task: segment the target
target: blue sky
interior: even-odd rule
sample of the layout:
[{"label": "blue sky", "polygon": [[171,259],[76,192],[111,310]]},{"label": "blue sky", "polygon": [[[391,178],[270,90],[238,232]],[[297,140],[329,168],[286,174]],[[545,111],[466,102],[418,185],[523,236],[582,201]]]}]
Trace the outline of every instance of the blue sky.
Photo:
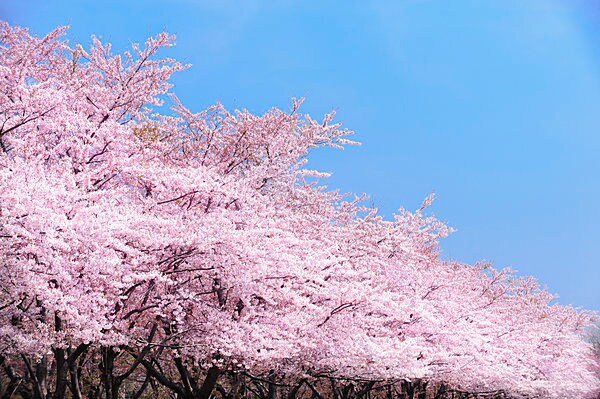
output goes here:
[{"label": "blue sky", "polygon": [[333,173],[327,184],[343,191],[370,194],[372,203],[388,216],[401,206],[414,210],[432,190],[438,196],[431,212],[459,230],[441,243],[444,257],[469,262],[487,259],[497,267],[511,266],[523,274],[534,275],[566,304],[600,310],[600,70],[600,7],[590,0],[407,1],[276,1],[66,1],[0,0],[0,19],[28,27],[39,36],[58,25],[71,24],[70,39],[88,44],[93,33],[120,49],[164,30],[177,35],[177,47],[164,53],[193,66],[174,78],[175,92],[192,109],[199,110],[219,101],[229,108],[246,108],[258,114],[273,106],[289,109],[291,97],[306,97],[303,110],[316,118],[332,110],[363,146],[340,151],[315,151],[309,165]]}]

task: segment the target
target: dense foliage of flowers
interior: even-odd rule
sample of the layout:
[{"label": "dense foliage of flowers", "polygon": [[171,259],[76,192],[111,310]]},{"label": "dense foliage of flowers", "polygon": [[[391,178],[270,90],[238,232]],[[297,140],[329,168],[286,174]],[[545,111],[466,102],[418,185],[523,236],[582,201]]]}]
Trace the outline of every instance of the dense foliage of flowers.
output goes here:
[{"label": "dense foliage of flowers", "polygon": [[[389,222],[372,210],[318,184],[324,174],[305,169],[307,152],[315,147],[349,145],[348,132],[332,121],[332,114],[320,122],[298,113],[300,101],[294,101],[290,113],[274,109],[259,117],[242,110],[231,113],[219,105],[195,114],[170,93],[171,112],[159,114],[171,74],[187,68],[173,60],[155,58],[159,49],[173,44],[173,38],[163,33],[120,55],[95,38],[90,49],[65,43],[61,27],[42,38],[32,37],[26,29],[0,24],[0,359],[5,377],[5,392],[32,397],[84,397],[92,394],[117,399],[127,385],[138,398],[153,383],[181,397],[207,397],[216,387],[234,397],[237,378],[244,375],[281,386],[315,382],[310,388],[289,393],[314,395],[318,379],[422,385],[426,382],[471,392],[503,392],[514,397],[559,398],[594,397],[600,385],[597,356],[581,334],[594,315],[552,303],[553,296],[538,287],[533,278],[518,278],[508,270],[496,271],[486,264],[469,265],[440,260],[437,243],[450,229],[424,213],[431,197],[415,212],[401,211]],[[256,395],[270,397],[271,389]]]}]

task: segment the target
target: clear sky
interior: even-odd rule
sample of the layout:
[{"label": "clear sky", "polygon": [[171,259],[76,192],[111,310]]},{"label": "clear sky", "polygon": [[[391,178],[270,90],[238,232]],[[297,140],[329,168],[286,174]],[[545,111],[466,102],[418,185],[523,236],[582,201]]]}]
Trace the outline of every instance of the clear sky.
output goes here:
[{"label": "clear sky", "polygon": [[598,3],[591,0],[403,1],[156,1],[66,1],[0,0],[0,19],[28,27],[39,36],[58,25],[71,25],[70,39],[88,44],[93,33],[120,49],[164,30],[178,35],[177,47],[163,54],[193,65],[175,77],[175,91],[190,108],[198,111],[218,101],[228,108],[246,108],[258,114],[273,106],[289,109],[291,97],[306,97],[303,110],[316,118],[333,109],[338,118],[364,146],[344,150],[314,152],[310,166],[334,173],[326,184],[346,192],[366,193],[386,217],[402,206],[414,211],[432,190],[438,195],[431,212],[459,230],[441,243],[444,257],[469,262],[487,259],[497,267],[511,266],[522,274],[534,275],[566,304],[600,310],[600,17]]}]

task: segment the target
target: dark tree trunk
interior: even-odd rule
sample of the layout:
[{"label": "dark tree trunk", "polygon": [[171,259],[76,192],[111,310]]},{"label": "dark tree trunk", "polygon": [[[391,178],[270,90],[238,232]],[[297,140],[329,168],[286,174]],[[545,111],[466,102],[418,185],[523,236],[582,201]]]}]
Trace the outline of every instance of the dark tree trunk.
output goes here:
[{"label": "dark tree trunk", "polygon": [[410,381],[403,381],[401,382],[402,394],[402,399],[414,399],[415,388],[412,382]]},{"label": "dark tree trunk", "polygon": [[442,383],[437,389],[434,399],[440,399],[445,398],[448,396],[446,395],[447,389],[446,385]]},{"label": "dark tree trunk", "polygon": [[118,393],[121,383],[118,379],[114,377],[114,361],[116,357],[116,354],[112,347],[102,347],[100,350],[102,359],[100,364],[102,385],[104,389],[104,395],[105,399],[118,399]]},{"label": "dark tree trunk", "polygon": [[[56,365],[56,378],[55,387],[53,395],[53,399],[61,399],[65,397],[67,386],[67,366],[65,356],[66,352],[63,348],[53,349]],[[62,330],[62,321],[58,315],[58,312],[55,312],[54,317],[54,321],[55,331],[58,332]]]},{"label": "dark tree trunk", "polygon": [[299,384],[293,387],[288,394],[287,399],[296,399],[298,392],[302,386],[305,382],[305,380],[301,380]]},{"label": "dark tree trunk", "polygon": [[130,398],[131,399],[139,399],[141,396],[145,391],[150,383],[151,379],[151,377],[149,373],[147,373],[145,379],[143,383],[140,387]]},{"label": "dark tree trunk", "polygon": [[74,361],[69,363],[70,391],[71,389],[73,399],[82,399],[81,387],[80,382],[80,369],[77,368]]},{"label": "dark tree trunk", "polygon": [[427,387],[428,383],[422,380],[416,380],[415,384],[418,391],[417,399],[426,399],[427,395]]},{"label": "dark tree trunk", "polygon": [[269,382],[268,387],[267,399],[276,399],[277,393],[277,386],[274,384]]},{"label": "dark tree trunk", "polygon": [[0,355],[0,364],[9,380],[2,395],[2,399],[10,399],[16,395],[20,395],[24,399],[32,399],[32,392],[28,389],[21,383],[22,379],[20,375],[16,374],[12,367],[7,363],[5,358]]},{"label": "dark tree trunk", "polygon": [[216,366],[211,366],[208,371],[205,379],[201,387],[197,392],[193,399],[209,399],[212,392],[221,373],[221,372]]},{"label": "dark tree trunk", "polygon": [[83,397],[81,390],[81,386],[80,379],[82,370],[82,366],[89,344],[81,344],[73,351],[67,349],[67,362],[69,377],[69,388],[72,394],[72,399],[82,399]]},{"label": "dark tree trunk", "polygon": [[24,355],[20,355],[26,366],[27,372],[29,376],[33,386],[33,399],[47,399],[47,387],[46,383],[47,373],[47,360],[45,356],[33,367],[30,360]]}]

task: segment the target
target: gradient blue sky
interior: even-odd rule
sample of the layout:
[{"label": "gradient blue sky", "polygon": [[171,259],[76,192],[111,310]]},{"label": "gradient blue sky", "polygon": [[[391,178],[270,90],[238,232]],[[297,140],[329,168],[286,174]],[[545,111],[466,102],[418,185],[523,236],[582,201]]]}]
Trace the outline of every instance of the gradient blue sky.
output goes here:
[{"label": "gradient blue sky", "polygon": [[188,106],[197,111],[219,101],[229,108],[246,108],[258,114],[273,106],[289,109],[290,97],[306,97],[303,110],[316,117],[332,110],[364,146],[340,151],[320,151],[313,154],[310,166],[335,173],[326,184],[348,192],[367,193],[385,216],[402,206],[413,210],[433,190],[438,196],[432,211],[459,231],[441,243],[444,257],[469,262],[489,259],[497,268],[508,266],[535,276],[566,304],[600,310],[600,67],[600,8],[592,1],[575,0],[421,1],[185,1],[0,1],[0,19],[27,27],[40,36],[57,25],[71,24],[70,39],[88,44],[93,33],[120,49],[164,30],[178,35],[177,47],[163,54],[192,64],[192,68],[174,77],[175,91]]}]

